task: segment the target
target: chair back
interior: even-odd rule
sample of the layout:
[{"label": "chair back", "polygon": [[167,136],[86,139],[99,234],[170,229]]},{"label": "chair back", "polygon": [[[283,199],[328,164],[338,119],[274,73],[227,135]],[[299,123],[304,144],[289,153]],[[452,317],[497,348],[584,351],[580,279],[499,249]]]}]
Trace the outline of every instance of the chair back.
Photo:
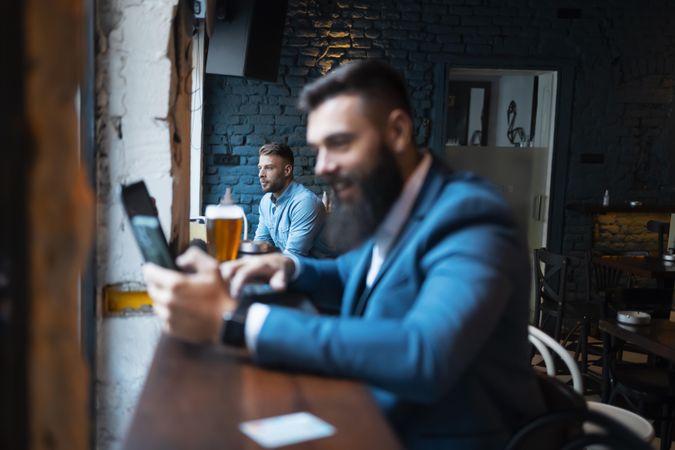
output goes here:
[{"label": "chair back", "polygon": [[507,448],[522,450],[533,450],[560,449],[565,442],[583,433],[581,420],[575,421],[571,420],[558,423],[554,422],[538,423],[542,418],[557,413],[583,413],[587,408],[586,403],[581,396],[556,378],[536,373],[537,384],[545,407],[545,412],[531,422],[527,424],[514,434]]},{"label": "chair back", "polygon": [[[629,426],[608,413],[604,407],[619,409],[607,405],[594,403],[592,409],[583,397],[583,384],[581,374],[575,361],[565,349],[541,330],[529,325],[528,336],[530,341],[544,357],[547,374],[537,373],[538,385],[547,411],[520,429],[509,442],[506,449],[511,450],[583,449],[589,446],[618,450],[627,449],[645,450],[652,448],[648,443],[653,436],[653,430],[647,422],[649,432],[639,434]],[[551,355],[552,350],[566,365],[572,377],[573,389],[555,378],[555,359]],[[633,414],[622,410],[623,416]],[[632,424],[635,429],[641,428]]]},{"label": "chair back", "polygon": [[617,311],[624,309],[636,309],[650,313],[653,318],[669,319],[672,300],[672,289],[635,287],[631,276],[620,270],[600,264],[593,264],[591,252],[587,252],[586,256],[587,278],[590,282],[588,299],[602,305],[602,317],[615,317]]},{"label": "chair back", "polygon": [[535,286],[535,325],[539,328],[544,328],[544,310],[553,308],[556,318],[553,335],[555,340],[559,340],[562,327],[565,302],[566,298],[566,288],[567,272],[570,261],[568,257],[550,252],[544,248],[534,249],[534,260],[533,267]]},{"label": "chair back", "polygon": [[587,299],[600,305],[602,317],[609,317],[611,314],[608,306],[617,296],[620,291],[628,287],[632,284],[629,275],[618,269],[593,262],[593,256],[591,252],[587,250],[585,259],[587,276]]},{"label": "chair back", "polygon": [[[655,435],[654,428],[648,420],[637,414],[626,409],[604,403],[593,401],[587,401],[587,406],[589,410],[611,417],[631,430],[645,442],[652,443]],[[587,433],[597,431],[591,426],[585,426],[584,429]]]},{"label": "chair back", "polygon": [[658,233],[658,256],[663,256],[665,249],[665,244],[664,240],[665,234],[669,234],[670,225],[668,222],[664,222],[652,220],[649,220],[646,225],[646,228],[650,231]]},{"label": "chair back", "polygon": [[577,427],[581,424],[590,424],[601,431],[591,432],[569,433],[559,442],[554,435],[547,441],[538,442],[539,450],[554,450],[562,449],[566,450],[583,449],[593,446],[602,446],[601,448],[617,450],[652,450],[651,445],[642,439],[627,427],[607,415],[585,409],[587,410],[574,410],[556,411],[543,415],[531,422],[514,435],[506,447],[507,450],[521,450],[534,448],[532,444],[533,436],[539,438],[542,429],[549,429],[553,426],[563,427],[567,425]]},{"label": "chair back", "polygon": [[581,395],[584,391],[583,380],[581,373],[576,362],[568,352],[557,342],[547,334],[541,330],[533,326],[528,326],[528,337],[530,341],[537,349],[544,359],[546,369],[548,376],[555,376],[556,372],[555,367],[555,358],[552,357],[549,350],[553,351],[565,364],[572,378],[574,391]]},{"label": "chair back", "polygon": [[592,263],[592,255],[588,251],[587,255],[589,276],[591,283],[591,289],[604,293],[608,290],[623,287],[627,287],[626,275],[623,271],[604,265]]}]

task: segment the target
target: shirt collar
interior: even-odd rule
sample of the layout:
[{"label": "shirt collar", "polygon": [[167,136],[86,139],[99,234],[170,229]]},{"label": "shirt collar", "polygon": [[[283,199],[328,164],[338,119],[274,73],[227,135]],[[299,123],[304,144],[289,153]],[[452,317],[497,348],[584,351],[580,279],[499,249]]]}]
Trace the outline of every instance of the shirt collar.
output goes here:
[{"label": "shirt collar", "polygon": [[277,198],[271,193],[270,196],[271,201],[274,206],[277,206],[284,203],[291,195],[290,192],[294,189],[292,189],[296,182],[292,181],[289,184],[284,190],[281,195]]},{"label": "shirt collar", "polygon": [[381,225],[378,228],[373,238],[374,244],[378,247],[380,251],[386,253],[389,248],[399,233],[410,214],[421,189],[432,162],[431,154],[427,151],[409,178],[405,183],[401,193],[390,209]]}]

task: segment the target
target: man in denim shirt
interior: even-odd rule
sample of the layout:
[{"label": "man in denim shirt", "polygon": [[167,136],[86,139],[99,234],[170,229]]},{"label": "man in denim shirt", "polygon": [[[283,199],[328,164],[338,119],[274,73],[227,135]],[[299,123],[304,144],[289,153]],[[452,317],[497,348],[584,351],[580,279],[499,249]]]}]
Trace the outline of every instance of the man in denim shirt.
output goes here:
[{"label": "man in denim shirt", "polygon": [[270,242],[283,252],[299,256],[330,257],[330,249],[319,239],[326,217],[326,212],[323,203],[313,192],[293,180],[293,170],[294,160],[292,150],[286,144],[270,143],[262,146],[259,151],[259,178],[264,194],[259,207],[259,221],[254,239]]}]

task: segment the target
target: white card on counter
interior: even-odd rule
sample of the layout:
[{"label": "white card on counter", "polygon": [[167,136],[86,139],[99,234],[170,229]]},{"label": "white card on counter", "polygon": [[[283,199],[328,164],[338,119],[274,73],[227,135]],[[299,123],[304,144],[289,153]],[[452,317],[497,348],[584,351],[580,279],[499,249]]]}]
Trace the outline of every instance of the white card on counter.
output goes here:
[{"label": "white card on counter", "polygon": [[240,431],[252,439],[261,446],[267,448],[274,448],[306,441],[330,436],[335,433],[335,428],[326,422],[308,412],[299,412],[290,414],[261,419],[242,422],[239,426]]}]

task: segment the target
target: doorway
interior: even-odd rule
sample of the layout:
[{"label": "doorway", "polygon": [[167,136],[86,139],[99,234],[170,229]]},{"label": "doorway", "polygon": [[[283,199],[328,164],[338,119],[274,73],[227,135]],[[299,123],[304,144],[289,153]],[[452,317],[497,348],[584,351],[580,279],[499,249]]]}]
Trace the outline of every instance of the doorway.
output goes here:
[{"label": "doorway", "polygon": [[558,73],[553,70],[523,70],[480,68],[450,68],[447,73],[445,125],[443,156],[453,169],[471,171],[495,184],[512,208],[521,233],[526,236],[530,250],[547,245],[549,210],[556,115],[556,100]]}]

